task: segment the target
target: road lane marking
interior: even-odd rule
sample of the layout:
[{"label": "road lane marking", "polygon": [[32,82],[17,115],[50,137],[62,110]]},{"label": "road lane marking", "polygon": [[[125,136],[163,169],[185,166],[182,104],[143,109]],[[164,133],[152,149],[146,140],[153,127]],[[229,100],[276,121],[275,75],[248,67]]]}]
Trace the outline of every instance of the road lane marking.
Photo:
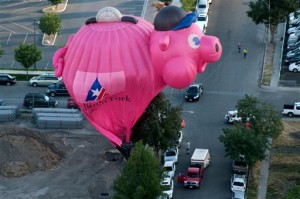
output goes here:
[{"label": "road lane marking", "polygon": [[146,9],[148,4],[148,0],[145,0],[144,3],[141,15],[142,18],[144,19],[146,11]]},{"label": "road lane marking", "polygon": [[13,69],[14,61],[13,59],[11,66],[11,69],[12,67]]},{"label": "road lane marking", "polygon": [[6,43],[7,46],[8,44],[8,43],[11,37],[12,33],[10,33]]},{"label": "road lane marking", "polygon": [[14,13],[25,10],[31,8],[40,6],[44,5],[48,5],[48,3],[46,2],[42,3],[39,3],[35,5],[26,7],[24,8],[18,9],[11,12]]},{"label": "road lane marking", "polygon": [[24,45],[28,36],[28,33],[27,33],[24,39],[23,43]]},{"label": "road lane marking", "polygon": [[10,32],[15,33],[17,33],[13,31],[2,26],[0,26],[0,28],[2,28]]},{"label": "road lane marking", "polygon": [[24,26],[18,24],[14,22],[10,22],[12,21],[9,22],[19,27],[23,28],[32,32],[33,32],[35,31]]}]

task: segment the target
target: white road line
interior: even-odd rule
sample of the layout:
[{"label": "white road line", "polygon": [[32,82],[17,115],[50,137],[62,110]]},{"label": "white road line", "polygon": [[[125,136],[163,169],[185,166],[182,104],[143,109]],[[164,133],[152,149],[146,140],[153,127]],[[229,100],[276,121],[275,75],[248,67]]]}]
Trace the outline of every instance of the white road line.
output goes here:
[{"label": "white road line", "polygon": [[24,45],[28,36],[28,33],[27,33],[24,39],[23,43]]},{"label": "white road line", "polygon": [[149,0],[145,0],[143,7],[142,14],[141,12],[141,16],[144,20],[146,9],[147,9],[148,1]]},{"label": "white road line", "polygon": [[49,65],[50,62],[48,61],[45,67],[45,69],[47,69]]},{"label": "white road line", "polygon": [[10,32],[15,33],[17,33],[13,31],[2,26],[0,26],[0,28],[2,28]]},{"label": "white road line", "polygon": [[[0,8],[6,8],[13,7],[17,5],[26,3],[28,3],[24,1],[24,2],[17,3],[13,4],[10,4],[6,6],[0,6]],[[0,2],[1,2],[1,1],[0,0]]]},{"label": "white road line", "polygon": [[14,22],[9,22],[19,27],[23,28],[32,32],[34,32],[34,30],[30,29],[25,26],[20,25]]},{"label": "white road line", "polygon": [[11,66],[11,69],[12,67],[13,69],[14,61],[13,59]]},{"label": "white road line", "polygon": [[12,11],[12,13],[13,13],[25,10],[31,8],[44,5],[48,5],[50,3],[46,2],[43,2],[45,3],[40,3],[35,5],[23,8]]},{"label": "white road line", "polygon": [[8,38],[6,44],[7,45],[11,37],[12,33],[10,33]]}]

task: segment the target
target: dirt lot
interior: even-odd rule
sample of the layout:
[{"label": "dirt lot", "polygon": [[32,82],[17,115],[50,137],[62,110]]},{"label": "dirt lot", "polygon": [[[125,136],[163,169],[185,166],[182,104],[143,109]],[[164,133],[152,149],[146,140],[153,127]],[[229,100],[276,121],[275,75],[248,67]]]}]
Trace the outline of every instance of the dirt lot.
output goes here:
[{"label": "dirt lot", "polygon": [[[112,190],[111,185],[117,174],[125,162],[120,155],[105,138],[98,134],[94,128],[86,122],[84,129],[60,130],[44,130],[36,129],[29,119],[27,122],[19,121],[12,123],[0,123],[0,199],[65,199],[69,198],[76,199],[99,198],[111,198],[112,194]],[[102,196],[108,194],[110,196]]]}]

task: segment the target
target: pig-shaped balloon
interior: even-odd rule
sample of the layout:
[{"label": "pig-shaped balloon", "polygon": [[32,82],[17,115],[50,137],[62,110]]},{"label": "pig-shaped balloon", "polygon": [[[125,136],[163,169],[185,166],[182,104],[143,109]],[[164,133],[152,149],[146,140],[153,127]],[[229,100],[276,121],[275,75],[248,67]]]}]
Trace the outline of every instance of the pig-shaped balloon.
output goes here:
[{"label": "pig-shaped balloon", "polygon": [[[218,39],[214,37],[204,36],[199,28],[193,24],[196,15],[192,13],[187,14],[179,8],[171,6],[162,9],[155,19],[155,30],[152,24],[141,18],[132,16],[123,16],[116,8],[106,7],[100,10],[95,18],[88,19],[85,25],[74,35],[70,36],[66,46],[58,50],[52,58],[56,76],[61,76],[71,96],[78,104],[82,112],[92,125],[127,157],[129,155],[126,144],[130,142],[132,128],[153,98],[168,85],[174,88],[184,88],[193,82],[197,73],[204,70],[208,62],[216,61],[220,58],[222,49]],[[161,30],[159,26],[172,27],[168,30]],[[167,15],[172,15],[177,20],[172,20]]]}]

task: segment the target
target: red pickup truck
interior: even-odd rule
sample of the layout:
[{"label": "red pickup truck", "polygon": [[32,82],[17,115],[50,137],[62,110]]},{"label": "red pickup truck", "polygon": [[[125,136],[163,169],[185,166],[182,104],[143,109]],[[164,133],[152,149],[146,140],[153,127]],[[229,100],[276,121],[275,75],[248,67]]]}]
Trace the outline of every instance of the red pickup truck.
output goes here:
[{"label": "red pickup truck", "polygon": [[204,169],[203,167],[189,167],[186,175],[183,175],[179,174],[178,177],[178,182],[184,184],[184,188],[199,188],[200,186],[200,181],[201,181],[203,177]]}]

